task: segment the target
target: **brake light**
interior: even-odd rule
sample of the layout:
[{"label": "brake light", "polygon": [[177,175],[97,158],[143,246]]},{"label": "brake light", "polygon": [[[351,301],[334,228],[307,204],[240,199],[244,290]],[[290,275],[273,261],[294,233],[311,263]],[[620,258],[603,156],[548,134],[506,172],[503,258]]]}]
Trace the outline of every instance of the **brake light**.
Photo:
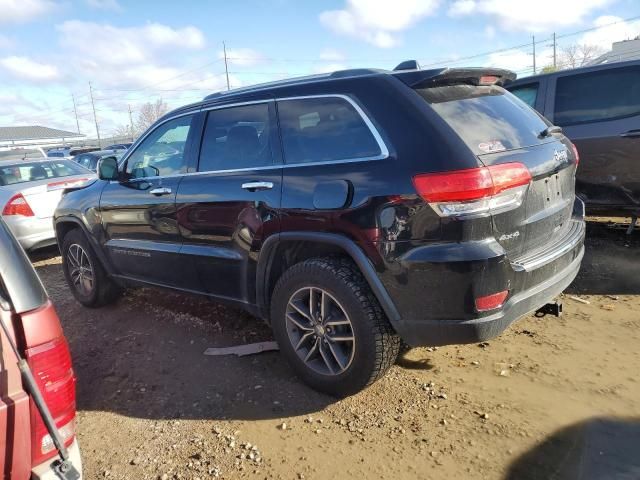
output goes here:
[{"label": "brake light", "polygon": [[[75,393],[75,379],[68,347],[64,338],[59,338],[39,346],[27,349],[25,355],[40,390],[63,439],[66,446],[70,445],[75,437],[75,418],[76,414]],[[38,411],[32,401],[31,405],[32,445],[32,465],[38,465],[53,457],[57,454],[54,444]]]},{"label": "brake light", "polygon": [[476,216],[497,213],[515,208],[521,204],[527,187],[531,180],[531,175],[526,166],[517,162],[514,162],[483,167],[432,174],[421,174],[414,177],[413,182],[417,192],[441,216]]},{"label": "brake light", "polygon": [[578,166],[580,159],[578,150],[575,144],[571,143],[572,149],[574,154],[576,167]]},{"label": "brake light", "polygon": [[77,179],[64,181],[60,181],[54,182],[47,184],[47,190],[49,191],[73,187],[78,186],[85,182],[89,180],[89,178],[81,178]]},{"label": "brake light", "polygon": [[22,194],[18,193],[10,198],[10,199],[4,207],[2,213],[3,216],[19,215],[27,217],[35,216],[31,208]]},{"label": "brake light", "polygon": [[490,295],[479,297],[475,299],[476,310],[479,312],[482,312],[496,309],[502,306],[508,294],[507,290],[499,292]]},{"label": "brake light", "polygon": [[479,85],[481,86],[494,85],[499,79],[499,77],[495,76],[485,75],[487,76],[481,76],[479,80]]}]

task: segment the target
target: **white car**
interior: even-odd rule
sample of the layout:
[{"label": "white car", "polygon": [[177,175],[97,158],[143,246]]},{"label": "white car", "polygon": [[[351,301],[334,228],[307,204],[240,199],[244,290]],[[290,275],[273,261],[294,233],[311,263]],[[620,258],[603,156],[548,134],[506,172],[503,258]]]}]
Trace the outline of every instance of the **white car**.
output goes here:
[{"label": "white car", "polygon": [[95,179],[96,175],[92,172],[70,160],[53,158],[41,158],[37,159],[0,160],[0,211],[2,217],[25,250],[31,250],[55,244],[56,242],[52,219],[53,214],[58,204],[64,189],[74,187]]}]

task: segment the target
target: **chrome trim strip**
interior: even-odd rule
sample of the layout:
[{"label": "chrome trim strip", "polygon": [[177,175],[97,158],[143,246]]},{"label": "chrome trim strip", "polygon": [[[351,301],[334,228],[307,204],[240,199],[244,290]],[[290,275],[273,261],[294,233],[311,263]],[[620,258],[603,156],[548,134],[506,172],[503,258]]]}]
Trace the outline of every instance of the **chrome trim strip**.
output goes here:
[{"label": "chrome trim strip", "polygon": [[584,239],[585,231],[584,223],[580,221],[581,222],[577,222],[577,228],[574,227],[565,240],[567,242],[563,244],[556,250],[552,250],[543,255],[536,255],[529,261],[525,260],[521,261],[516,260],[511,263],[512,268],[516,271],[520,272],[523,271],[530,272],[534,270],[550,263],[564,255],[573,249]]}]

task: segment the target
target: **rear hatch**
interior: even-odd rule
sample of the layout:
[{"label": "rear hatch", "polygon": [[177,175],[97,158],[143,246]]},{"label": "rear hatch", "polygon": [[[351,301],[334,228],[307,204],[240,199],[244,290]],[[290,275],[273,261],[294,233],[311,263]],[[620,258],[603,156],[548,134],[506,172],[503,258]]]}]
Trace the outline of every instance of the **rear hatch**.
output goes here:
[{"label": "rear hatch", "polygon": [[570,142],[560,133],[549,133],[547,128],[551,125],[524,103],[495,83],[496,77],[485,77],[490,84],[472,84],[465,80],[463,84],[450,83],[415,89],[447,123],[477,157],[480,163],[491,170],[506,164],[526,167],[531,178],[521,186],[521,198],[507,208],[491,209],[490,214],[495,237],[504,249],[512,262],[535,251],[551,247],[569,234],[574,197],[574,182],[576,159]]},{"label": "rear hatch", "polygon": [[61,178],[42,180],[36,182],[24,184],[25,188],[21,189],[22,194],[36,217],[41,218],[48,218],[52,217],[65,188],[69,188],[76,187],[86,182],[93,177],[88,171],[86,175],[78,175]]}]

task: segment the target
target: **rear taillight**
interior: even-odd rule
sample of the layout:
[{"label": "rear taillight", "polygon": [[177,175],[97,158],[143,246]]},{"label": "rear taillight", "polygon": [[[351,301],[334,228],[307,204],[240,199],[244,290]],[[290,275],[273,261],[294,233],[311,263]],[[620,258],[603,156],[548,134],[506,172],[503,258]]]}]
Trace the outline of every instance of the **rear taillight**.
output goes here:
[{"label": "rear taillight", "polygon": [[575,144],[571,143],[572,149],[574,154],[576,167],[578,166],[580,159],[578,150]]},{"label": "rear taillight", "polygon": [[31,208],[22,194],[18,193],[10,198],[10,199],[4,207],[2,213],[3,216],[19,215],[28,217],[35,216]]},{"label": "rear taillight", "polygon": [[498,213],[516,208],[521,205],[527,187],[531,180],[531,176],[526,166],[520,163],[514,162],[483,167],[432,174],[421,174],[414,177],[413,182],[418,193],[440,216],[469,217]]},{"label": "rear taillight", "polygon": [[498,308],[502,306],[508,294],[507,290],[476,298],[475,301],[476,310],[479,312],[483,312],[493,310]]},{"label": "rear taillight", "polygon": [[[40,390],[63,439],[67,446],[71,444],[75,436],[75,417],[76,413],[75,394],[75,377],[73,372],[70,354],[65,338],[59,338],[53,341],[26,350],[26,357]],[[53,457],[57,454],[54,444],[38,411],[32,401],[31,406],[32,442],[32,465],[38,465]]]}]

